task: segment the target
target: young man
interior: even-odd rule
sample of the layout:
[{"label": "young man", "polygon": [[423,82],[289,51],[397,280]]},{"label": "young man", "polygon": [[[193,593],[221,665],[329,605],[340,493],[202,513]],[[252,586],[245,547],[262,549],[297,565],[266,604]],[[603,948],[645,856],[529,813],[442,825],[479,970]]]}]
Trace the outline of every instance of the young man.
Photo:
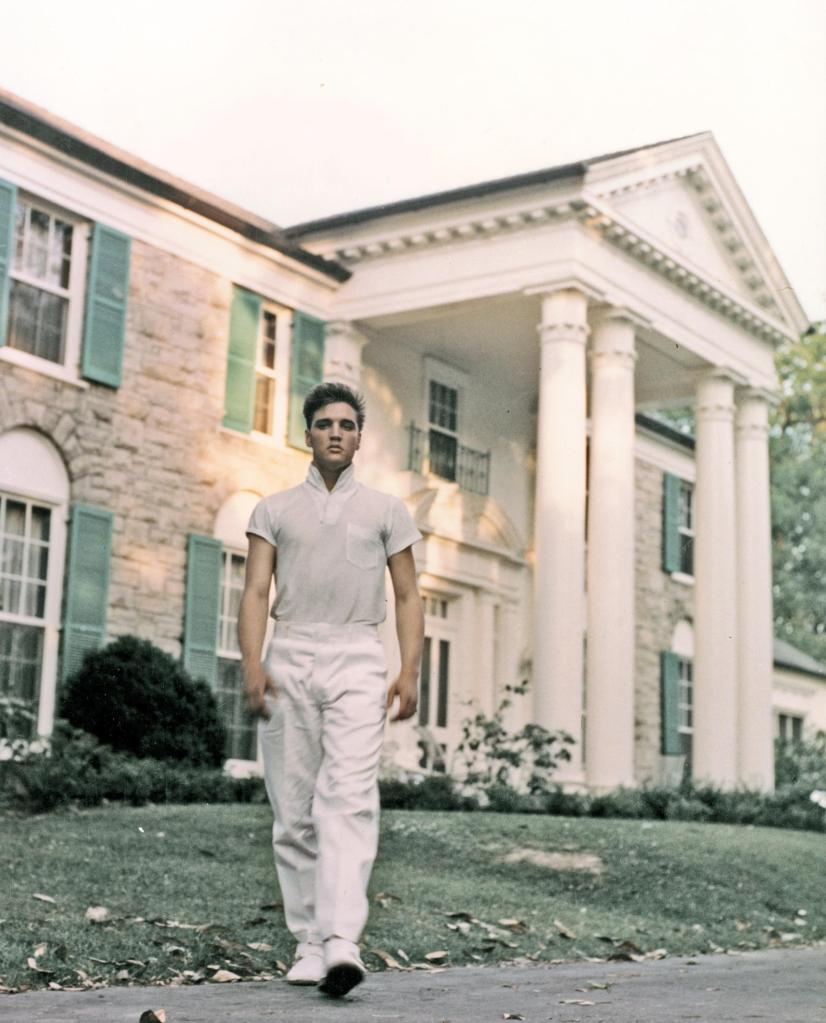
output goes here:
[{"label": "young man", "polygon": [[[273,848],[287,925],[299,944],[287,981],[296,984],[317,984],[331,996],[343,995],[364,978],[357,944],[368,914],[366,890],[378,843],[378,765],[387,709],[398,699],[394,720],[408,719],[416,712],[418,675],[423,639],[423,618],[411,545],[422,538],[401,500],[363,486],[355,480],[352,460],[360,445],[364,414],[364,400],[344,385],[329,383],[316,386],[304,403],[306,442],[314,455],[304,484],[260,500],[250,519],[246,580],[239,613],[239,633],[248,706],[261,717],[260,732],[267,790],[274,813]],[[402,669],[388,691],[385,659],[376,628],[385,617],[385,566],[391,572]],[[276,581],[275,628],[263,665],[261,661],[271,579]]]}]

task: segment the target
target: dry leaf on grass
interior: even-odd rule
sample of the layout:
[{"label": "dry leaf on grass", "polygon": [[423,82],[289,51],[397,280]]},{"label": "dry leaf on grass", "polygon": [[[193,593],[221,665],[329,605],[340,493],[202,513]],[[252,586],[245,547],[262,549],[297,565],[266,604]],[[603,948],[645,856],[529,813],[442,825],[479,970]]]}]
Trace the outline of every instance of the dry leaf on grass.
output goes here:
[{"label": "dry leaf on grass", "polygon": [[103,906],[89,906],[85,912],[85,919],[89,922],[95,924],[100,924],[109,921],[111,917],[109,909]]},{"label": "dry leaf on grass", "polygon": [[48,948],[47,943],[39,943],[35,948],[32,953],[33,957],[37,959],[44,955]]},{"label": "dry leaf on grass", "polygon": [[29,969],[35,972],[45,975],[53,976],[55,971],[40,967],[37,962],[37,959],[33,956],[29,956],[26,961]]},{"label": "dry leaf on grass", "polygon": [[374,955],[382,961],[388,969],[400,971],[406,971],[411,968],[408,966],[404,966],[400,963],[389,953],[381,949],[370,949],[370,953]]},{"label": "dry leaf on grass", "polygon": [[474,916],[466,911],[454,911],[445,913],[445,917],[472,922],[478,922]]},{"label": "dry leaf on grass", "polygon": [[594,1001],[582,999],[564,999],[560,1001],[560,1004],[567,1005],[592,1006],[596,1004]]},{"label": "dry leaf on grass", "polygon": [[279,901],[275,901],[260,905],[259,909],[266,911],[270,911],[274,910],[283,909],[283,902]]},{"label": "dry leaf on grass", "polygon": [[528,930],[528,926],[524,921],[514,918],[499,919],[497,923],[501,926],[506,928],[515,933],[523,933]]},{"label": "dry leaf on grass", "polygon": [[557,918],[553,922],[555,928],[561,936],[569,940],[576,940],[576,934]]},{"label": "dry leaf on grass", "polygon": [[446,950],[437,950],[425,954],[424,958],[430,963],[440,963],[445,961],[449,956],[449,952]]},{"label": "dry leaf on grass", "polygon": [[400,897],[388,892],[379,892],[374,895],[374,901],[379,904],[383,908],[387,908],[394,902],[401,903],[402,899]]},{"label": "dry leaf on grass", "polygon": [[254,951],[263,952],[267,952],[273,950],[273,946],[265,942],[251,942],[247,943],[247,947]]},{"label": "dry leaf on grass", "polygon": [[32,898],[36,899],[36,900],[51,904],[56,904],[56,900],[52,897],[48,895],[40,893],[33,893]]}]

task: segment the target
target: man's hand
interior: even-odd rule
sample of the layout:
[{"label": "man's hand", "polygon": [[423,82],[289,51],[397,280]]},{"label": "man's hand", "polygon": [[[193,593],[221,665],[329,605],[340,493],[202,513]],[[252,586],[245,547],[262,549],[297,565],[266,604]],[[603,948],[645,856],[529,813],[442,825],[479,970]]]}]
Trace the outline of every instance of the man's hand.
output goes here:
[{"label": "man's hand", "polygon": [[248,710],[253,714],[260,716],[267,721],[270,715],[266,705],[265,697],[269,692],[274,698],[277,694],[277,689],[275,684],[265,671],[263,665],[258,663],[244,666],[244,696]]},{"label": "man's hand", "polygon": [[417,678],[408,674],[401,673],[388,689],[387,704],[388,710],[397,696],[399,700],[398,711],[390,721],[406,720],[410,718],[416,713],[418,702],[418,695]]}]

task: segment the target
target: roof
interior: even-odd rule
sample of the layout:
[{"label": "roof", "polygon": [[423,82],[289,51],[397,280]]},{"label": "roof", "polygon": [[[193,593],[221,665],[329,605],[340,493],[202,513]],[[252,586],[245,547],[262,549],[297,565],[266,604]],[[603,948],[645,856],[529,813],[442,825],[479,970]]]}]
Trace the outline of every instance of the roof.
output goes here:
[{"label": "roof", "polygon": [[775,637],[774,642],[774,665],[778,667],[826,679],[826,666],[809,655],[798,649],[786,641]]},{"label": "roof", "polygon": [[373,220],[467,200],[475,199],[517,189],[533,187],[567,179],[580,181],[592,165],[699,136],[689,135],[620,151],[604,154],[586,159],[526,173],[482,182],[449,190],[351,211],[297,224],[284,229],[286,236],[293,238],[362,223]]},{"label": "roof", "polygon": [[5,90],[0,90],[0,122],[73,158],[153,195],[160,197],[234,231],[248,239],[269,248],[340,282],[346,281],[351,276],[350,271],[340,264],[308,251],[290,239],[280,226],[166,172],[29,102]]},{"label": "roof", "polygon": [[691,435],[683,432],[652,415],[647,415],[643,413],[636,413],[635,418],[636,425],[690,451],[695,451],[695,438]]}]

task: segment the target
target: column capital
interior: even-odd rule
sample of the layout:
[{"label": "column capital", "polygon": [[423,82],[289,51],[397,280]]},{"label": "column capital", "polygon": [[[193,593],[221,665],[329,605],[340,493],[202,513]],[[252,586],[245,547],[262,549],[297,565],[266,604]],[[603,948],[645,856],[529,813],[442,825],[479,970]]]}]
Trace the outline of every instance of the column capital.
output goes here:
[{"label": "column capital", "polygon": [[589,333],[587,318],[588,306],[588,298],[581,289],[572,287],[538,291],[542,298],[541,320],[537,328],[541,344],[552,342],[572,342],[585,346]]},{"label": "column capital", "polygon": [[701,373],[697,378],[695,412],[697,419],[733,421],[735,411],[734,388],[739,381],[736,374],[723,367],[715,367]]},{"label": "column capital", "polygon": [[600,365],[624,365],[631,369],[636,361],[635,337],[637,321],[627,310],[617,307],[608,307],[598,313],[593,333],[592,347],[590,352],[592,364],[596,367]]},{"label": "column capital", "polygon": [[362,350],[368,339],[357,329],[351,321],[341,320],[334,320],[327,323],[325,329],[324,380],[340,382],[358,391],[360,384]]},{"label": "column capital", "polygon": [[326,323],[325,328],[325,340],[332,338],[340,338],[347,341],[353,345],[357,345],[359,350],[367,343],[367,339],[355,326],[352,321],[342,320],[331,320]]},{"label": "column capital", "polygon": [[745,438],[764,439],[768,437],[769,427],[769,408],[779,402],[779,396],[771,392],[761,388],[746,387],[738,390],[735,423],[736,430],[738,435]]}]

